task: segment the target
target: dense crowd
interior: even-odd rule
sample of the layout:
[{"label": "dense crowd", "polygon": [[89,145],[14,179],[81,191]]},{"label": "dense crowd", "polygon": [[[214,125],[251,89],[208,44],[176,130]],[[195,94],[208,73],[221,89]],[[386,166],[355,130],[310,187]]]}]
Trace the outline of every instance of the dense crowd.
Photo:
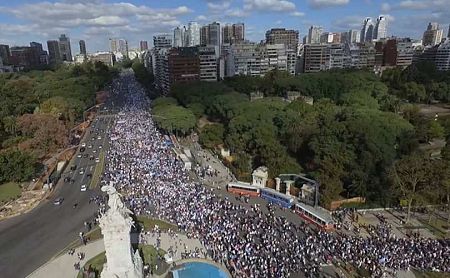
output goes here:
[{"label": "dense crowd", "polygon": [[[287,277],[294,273],[301,272],[310,277],[318,277],[321,270],[320,263],[341,261],[370,270],[377,277],[388,268],[393,270],[407,269],[411,266],[422,269],[440,271],[450,271],[450,251],[448,242],[424,239],[396,239],[389,234],[387,227],[379,227],[383,232],[375,232],[368,238],[353,236],[332,234],[313,230],[305,224],[295,224],[275,214],[273,208],[269,207],[269,213],[264,212],[257,204],[251,207],[234,203],[227,199],[215,195],[210,188],[205,187],[190,178],[188,173],[152,120],[150,110],[150,103],[141,87],[131,74],[123,74],[112,90],[116,94],[122,94],[126,99],[123,107],[109,133],[110,149],[107,154],[107,164],[102,182],[107,184],[111,181],[122,195],[125,203],[136,215],[148,215],[164,219],[175,224],[189,236],[200,240],[208,252],[208,256],[227,267],[234,277]],[[198,169],[202,176],[210,170]]]}]

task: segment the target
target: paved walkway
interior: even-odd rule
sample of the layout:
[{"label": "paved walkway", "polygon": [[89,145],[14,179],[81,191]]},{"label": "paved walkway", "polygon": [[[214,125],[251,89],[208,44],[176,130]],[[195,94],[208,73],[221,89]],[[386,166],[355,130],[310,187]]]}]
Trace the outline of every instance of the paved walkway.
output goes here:
[{"label": "paved walkway", "polygon": [[[105,250],[104,244],[102,239],[101,239],[86,245],[76,248],[74,254],[70,255],[66,253],[45,264],[28,276],[30,278],[77,278],[78,272],[74,267],[75,263],[79,262],[77,255],[77,253],[82,252],[85,254],[85,258],[81,261],[80,266],[82,267],[89,260]],[[161,233],[160,242],[160,248],[166,251],[170,248],[174,251],[173,258],[174,261],[181,260],[181,252],[194,252],[197,247],[201,252],[206,252],[198,239],[190,239],[185,236],[187,235],[177,234],[173,237],[166,233]],[[145,244],[157,246],[157,235],[150,232],[143,236]]]}]

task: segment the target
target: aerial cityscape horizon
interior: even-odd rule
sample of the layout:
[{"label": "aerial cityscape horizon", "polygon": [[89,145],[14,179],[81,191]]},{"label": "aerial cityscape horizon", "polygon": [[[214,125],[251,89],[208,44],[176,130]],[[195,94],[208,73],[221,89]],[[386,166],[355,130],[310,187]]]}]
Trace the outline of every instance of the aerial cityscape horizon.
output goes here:
[{"label": "aerial cityscape horizon", "polygon": [[0,276],[7,278],[416,278],[449,278],[450,266],[450,0],[176,0],[166,1],[124,0],[19,0],[0,3]]}]

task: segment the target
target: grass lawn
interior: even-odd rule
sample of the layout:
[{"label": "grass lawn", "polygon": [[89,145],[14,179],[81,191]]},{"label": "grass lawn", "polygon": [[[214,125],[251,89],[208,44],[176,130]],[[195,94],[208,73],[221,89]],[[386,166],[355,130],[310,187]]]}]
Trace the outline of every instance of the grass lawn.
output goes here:
[{"label": "grass lawn", "polygon": [[100,151],[99,156],[99,161],[96,165],[90,184],[90,188],[92,189],[96,187],[100,181],[101,174],[103,173],[104,169],[104,164],[105,156],[104,151]]},{"label": "grass lawn", "polygon": [[[95,272],[96,273],[95,277],[100,277],[100,274],[103,268],[103,266],[106,261],[106,257],[105,252],[102,252],[88,261],[86,263],[84,266],[85,268],[89,268]],[[83,275],[81,271],[80,271],[77,277],[78,278],[83,278]]]},{"label": "grass lawn", "polygon": [[16,199],[21,196],[21,188],[20,188],[18,183],[10,182],[8,183],[7,183],[0,185],[0,204],[4,202],[7,202],[11,200]]},{"label": "grass lawn", "polygon": [[[158,270],[154,271],[153,274],[161,275],[168,269],[169,265],[163,260],[162,261],[157,259],[159,254],[160,257],[162,257],[167,253],[163,250],[157,250],[154,246],[150,245],[138,245],[139,251],[144,263],[150,265],[153,270],[155,270],[157,264],[158,266]],[[106,261],[106,256],[105,252],[103,252],[86,262],[84,266],[87,270],[88,267],[96,273],[95,277],[100,277],[100,274],[103,268],[103,266]],[[77,277],[79,278],[83,278],[82,272],[80,272]]]},{"label": "grass lawn", "polygon": [[166,222],[162,220],[151,218],[143,216],[138,216],[137,219],[137,224],[138,224],[144,227],[144,230],[149,230],[153,229],[156,224],[162,231],[166,231],[169,229],[176,231],[178,231],[178,227],[176,225]]}]

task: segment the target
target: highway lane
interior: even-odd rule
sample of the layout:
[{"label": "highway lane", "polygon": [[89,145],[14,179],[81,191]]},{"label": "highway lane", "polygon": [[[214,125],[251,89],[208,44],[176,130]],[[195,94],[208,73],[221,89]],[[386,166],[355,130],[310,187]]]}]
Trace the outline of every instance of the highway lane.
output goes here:
[{"label": "highway lane", "polygon": [[[78,239],[79,231],[85,231],[84,222],[92,220],[97,211],[97,205],[88,203],[90,198],[101,193],[98,187],[93,190],[88,189],[85,193],[80,190],[82,183],[89,187],[90,179],[87,174],[94,174],[96,164],[95,160],[98,156],[100,151],[107,151],[108,143],[106,132],[113,121],[111,116],[101,116],[93,122],[82,142],[86,142],[86,149],[79,158],[79,149],[74,157],[67,167],[54,191],[49,199],[42,202],[37,208],[26,214],[9,219],[0,222],[0,277],[25,277],[58,253],[69,244]],[[64,197],[62,205],[54,205],[53,201],[59,197]],[[69,177],[75,181],[72,183],[64,182],[64,177]],[[76,170],[70,171],[71,165],[77,165]],[[81,168],[85,169],[84,174],[78,174]],[[94,160],[88,159],[92,155]],[[78,204],[74,209],[73,204]],[[96,139],[100,135],[102,139]],[[92,148],[87,147],[92,144]]]}]

